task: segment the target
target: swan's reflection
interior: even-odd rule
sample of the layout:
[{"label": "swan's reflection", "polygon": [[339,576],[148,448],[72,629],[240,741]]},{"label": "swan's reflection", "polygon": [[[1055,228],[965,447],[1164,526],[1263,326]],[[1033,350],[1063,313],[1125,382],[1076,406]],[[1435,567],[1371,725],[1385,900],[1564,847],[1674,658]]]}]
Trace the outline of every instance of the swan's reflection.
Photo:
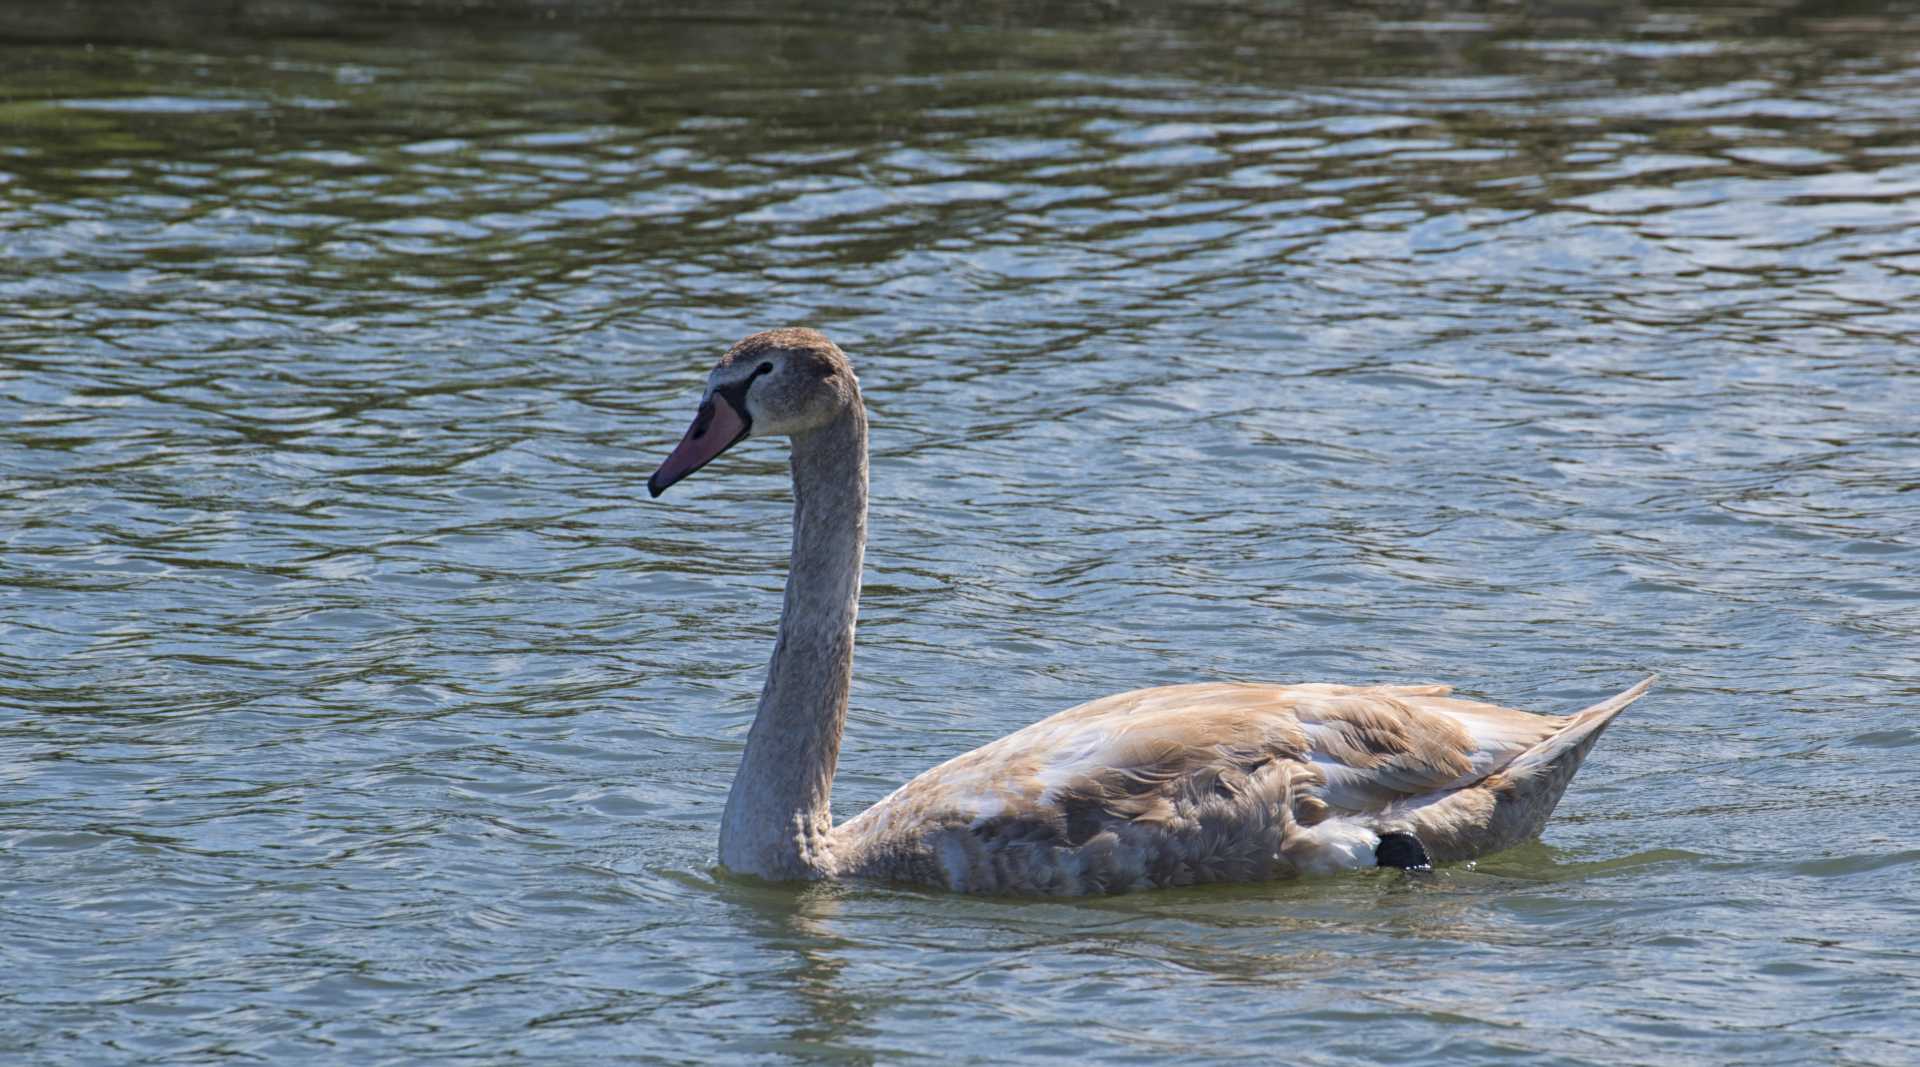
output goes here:
[{"label": "swan's reflection", "polygon": [[808,1059],[870,1064],[876,1057],[860,1046],[877,1032],[863,1021],[866,1011],[844,976],[850,955],[859,945],[841,933],[835,920],[843,914],[848,887],[820,884],[797,887],[721,876],[716,885],[734,907],[742,935],[771,953],[788,956],[789,965],[755,976],[751,983],[792,999],[794,1009],[767,1020],[766,1051],[804,1052]]}]

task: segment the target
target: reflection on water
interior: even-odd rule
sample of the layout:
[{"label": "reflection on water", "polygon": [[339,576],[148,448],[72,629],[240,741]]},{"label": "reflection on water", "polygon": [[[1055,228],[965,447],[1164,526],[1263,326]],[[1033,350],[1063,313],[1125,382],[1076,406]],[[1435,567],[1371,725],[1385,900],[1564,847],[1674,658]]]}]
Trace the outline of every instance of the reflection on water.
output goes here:
[{"label": "reflection on water", "polygon": [[[586,1058],[1205,1060],[1284,1048],[1295,1062],[1893,1062],[1920,1054],[1905,1023],[1920,985],[1906,773],[1920,673],[1920,130],[1920,15],[1899,4],[1458,8],[1424,5],[764,11],[522,3],[451,21],[349,1],[0,12],[0,813],[2,1048],[27,1061]],[[1606,737],[1542,843],[1419,879],[1395,874],[1074,902],[979,901],[872,887],[771,888],[712,876],[713,836],[772,631],[788,530],[779,448],[743,447],[679,502],[643,503],[638,482],[671,442],[711,357],[742,333],[791,321],[823,326],[856,358],[873,413],[875,504],[855,697],[836,805],[850,815],[928,765],[1095,693],[1196,678],[1454,681],[1476,696],[1565,710],[1656,669],[1664,685]]]}]

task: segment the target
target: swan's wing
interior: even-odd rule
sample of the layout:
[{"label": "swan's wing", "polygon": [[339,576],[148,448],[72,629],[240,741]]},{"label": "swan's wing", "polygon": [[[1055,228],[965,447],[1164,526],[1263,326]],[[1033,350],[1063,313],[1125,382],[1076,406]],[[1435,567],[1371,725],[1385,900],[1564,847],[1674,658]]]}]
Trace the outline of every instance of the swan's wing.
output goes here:
[{"label": "swan's wing", "polygon": [[[1061,713],[928,771],[843,828],[846,836],[919,848],[936,836],[967,855],[940,857],[950,872],[963,859],[970,870],[995,851],[1019,845],[1082,849],[1111,834],[1120,847],[1137,840],[1145,853],[1187,862],[1270,863],[1287,822],[1309,827],[1333,816],[1380,811],[1398,800],[1469,784],[1498,769],[1565,721],[1450,697],[1444,686],[1385,686],[1197,684],[1141,690],[1109,696]],[[1195,841],[1191,848],[1169,846],[1169,838]],[[1204,870],[1178,880],[1205,880]]]}]

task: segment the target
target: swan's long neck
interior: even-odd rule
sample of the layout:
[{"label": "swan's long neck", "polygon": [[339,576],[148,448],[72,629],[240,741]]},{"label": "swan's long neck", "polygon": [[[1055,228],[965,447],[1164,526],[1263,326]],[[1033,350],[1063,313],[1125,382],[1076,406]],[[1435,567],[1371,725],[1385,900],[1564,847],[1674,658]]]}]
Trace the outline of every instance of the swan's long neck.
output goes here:
[{"label": "swan's long neck", "polygon": [[792,438],[792,468],[795,500],[792,551],[778,638],[759,705],[726,807],[720,834],[720,860],[730,871],[773,879],[815,878],[832,872],[828,841],[831,830],[830,797],[847,707],[867,516],[867,424],[857,397],[848,414],[823,427]]}]

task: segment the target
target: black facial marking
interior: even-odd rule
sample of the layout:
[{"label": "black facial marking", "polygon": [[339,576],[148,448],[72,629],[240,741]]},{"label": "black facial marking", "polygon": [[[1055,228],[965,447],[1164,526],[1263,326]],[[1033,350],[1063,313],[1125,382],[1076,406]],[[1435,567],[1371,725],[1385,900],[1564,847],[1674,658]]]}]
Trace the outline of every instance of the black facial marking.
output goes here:
[{"label": "black facial marking", "polygon": [[714,392],[726,400],[741,418],[747,429],[751,430],[751,417],[746,406],[746,395],[753,381],[765,374],[773,372],[773,365],[769,362],[762,362],[746,379],[728,386],[716,388]]},{"label": "black facial marking", "polygon": [[710,426],[714,415],[713,401],[709,400],[702,403],[697,410],[696,417],[689,434],[690,438],[697,439],[704,437]]},{"label": "black facial marking", "polygon": [[1376,848],[1376,864],[1380,867],[1391,867],[1406,870],[1431,870],[1431,861],[1423,845],[1414,834],[1400,831],[1391,831],[1380,835],[1380,841]]}]

